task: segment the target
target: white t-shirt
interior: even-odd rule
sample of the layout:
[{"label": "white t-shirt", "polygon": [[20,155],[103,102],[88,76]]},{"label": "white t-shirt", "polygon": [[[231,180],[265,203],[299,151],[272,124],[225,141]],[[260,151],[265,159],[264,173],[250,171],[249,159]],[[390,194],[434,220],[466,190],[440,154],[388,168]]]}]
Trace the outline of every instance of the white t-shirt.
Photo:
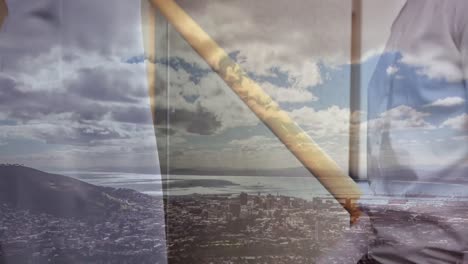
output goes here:
[{"label": "white t-shirt", "polygon": [[369,140],[368,173],[372,188],[377,194],[384,195],[411,196],[467,196],[468,170],[468,97],[466,82],[468,74],[468,18],[466,14],[468,10],[468,2],[461,0],[444,0],[438,1],[408,0],[394,23],[385,53],[381,57],[369,86],[368,103],[369,125],[368,136]]},{"label": "white t-shirt", "polygon": [[468,263],[468,229],[465,224],[468,220],[467,203],[454,202],[452,197],[459,199],[468,195],[468,92],[466,83],[468,64],[468,2],[464,0],[442,0],[436,1],[408,0],[393,25],[386,51],[381,57],[369,86],[369,132],[368,136],[369,160],[368,175],[372,188],[376,195],[411,198],[405,205],[383,205],[369,209],[363,206],[372,218],[359,224],[371,229],[377,240],[368,245],[361,244],[360,250],[369,250],[368,255],[379,263]]}]

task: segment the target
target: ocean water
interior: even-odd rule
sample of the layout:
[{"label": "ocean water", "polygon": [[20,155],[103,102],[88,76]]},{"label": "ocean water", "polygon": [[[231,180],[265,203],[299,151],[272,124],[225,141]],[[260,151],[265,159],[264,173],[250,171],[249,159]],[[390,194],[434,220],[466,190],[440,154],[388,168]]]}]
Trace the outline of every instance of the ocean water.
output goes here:
[{"label": "ocean water", "polygon": [[120,188],[126,188],[135,190],[144,193],[155,195],[162,195],[162,188],[161,179],[160,175],[150,174],[144,174],[120,172],[106,172],[98,171],[100,172],[90,171],[57,171],[53,173],[55,173],[71,177],[94,185],[109,187]]},{"label": "ocean water", "polygon": [[245,193],[278,194],[308,199],[318,196],[327,196],[329,194],[315,178],[311,177],[279,177],[257,176],[211,176],[193,175],[189,176],[185,175],[171,175],[169,179],[173,181],[188,180],[209,180],[213,179],[229,181],[237,185],[210,187],[197,186],[186,188],[167,188],[167,195],[186,195],[194,193],[205,194],[225,194],[247,192]]},{"label": "ocean water", "polygon": [[[163,181],[167,181],[169,186],[164,194],[172,196],[196,194],[238,194],[242,192],[255,194],[259,193],[264,194],[277,194],[301,198],[309,200],[318,197],[330,196],[327,190],[314,178],[310,176],[304,177],[238,176],[214,176],[192,175],[170,175],[168,179],[162,180],[160,175],[147,174],[105,172],[90,172],[62,171],[57,173],[68,176],[96,185],[118,188],[126,188],[133,189],[140,192],[155,196],[159,196],[163,195]],[[365,193],[369,193],[368,183],[364,182],[358,183]],[[179,183],[174,185],[176,187],[170,187],[174,183]],[[180,185],[181,182],[188,183]]]}]

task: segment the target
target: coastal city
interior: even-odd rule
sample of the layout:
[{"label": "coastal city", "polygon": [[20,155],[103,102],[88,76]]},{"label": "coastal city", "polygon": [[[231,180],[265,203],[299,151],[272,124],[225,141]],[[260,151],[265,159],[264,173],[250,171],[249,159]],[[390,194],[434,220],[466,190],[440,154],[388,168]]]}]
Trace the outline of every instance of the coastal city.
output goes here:
[{"label": "coastal city", "polygon": [[[89,200],[82,200],[75,216],[69,216],[59,215],[68,208],[58,211],[49,210],[55,205],[39,199],[28,201],[17,198],[13,202],[0,194],[0,264],[21,263],[167,263],[164,224],[164,213],[161,199],[127,189],[117,189],[86,185],[100,196],[96,198],[88,194]],[[4,166],[0,183],[4,184],[9,175],[6,169],[13,169],[33,176],[27,178],[40,177],[45,182],[53,179],[48,174],[39,175],[37,171],[21,167]],[[55,204],[59,204],[68,197],[73,197],[74,193],[69,192],[59,197],[50,187],[46,191],[54,196]],[[75,188],[84,182],[72,181],[66,176],[56,176],[56,185],[60,181],[73,184]],[[100,211],[92,214],[87,214],[79,208],[91,207],[95,205],[99,206]],[[38,185],[29,187],[29,193],[34,194]],[[14,175],[18,180],[22,176]],[[2,194],[7,193],[2,190]]]},{"label": "coastal city", "polygon": [[[331,264],[349,263],[351,259],[361,264],[374,263],[364,255],[370,250],[390,245],[395,247],[395,241],[411,244],[423,239],[435,249],[458,244],[461,236],[447,236],[446,230],[454,230],[459,234],[468,234],[468,204],[467,200],[420,198],[422,199],[382,198],[372,197],[360,199],[362,214],[357,223],[351,224],[349,215],[332,196],[319,196],[309,200],[270,192],[258,193],[205,194],[151,196],[131,189],[97,186],[64,176],[47,173],[17,165],[0,166],[0,234],[0,264],[19,263],[158,263],[166,264],[201,263],[249,264],[316,263],[324,258]],[[33,199],[18,199],[18,191],[28,193]],[[189,183],[178,182],[181,187]]]},{"label": "coastal city", "polygon": [[168,238],[167,236],[169,263],[291,263],[313,263],[319,255],[326,254],[328,249],[349,229],[349,216],[339,204],[331,198],[316,198],[311,201],[285,196],[241,193],[240,195],[195,195],[175,197],[170,197],[167,207]]},{"label": "coastal city", "polygon": [[0,217],[0,263],[132,263],[136,260],[140,263],[164,263],[165,253],[164,237],[160,230],[160,224],[154,222],[152,218],[138,219],[143,215],[136,213],[111,217],[108,221],[93,224],[75,219],[58,218],[45,214],[34,214],[27,211],[15,210],[4,204],[0,204]]},{"label": "coastal city", "polygon": [[[280,195],[242,193],[238,195],[196,195],[172,197],[168,200],[166,209],[168,230],[167,237],[169,263],[315,263],[320,257],[327,257],[327,263],[334,264],[349,263],[350,259],[358,260],[362,257],[361,263],[375,263],[362,256],[369,248],[394,243],[381,238],[375,238],[374,233],[376,226],[381,232],[403,237],[403,243],[411,243],[419,237],[411,235],[419,231],[431,240],[430,245],[442,247],[448,243],[447,238],[434,239],[442,229],[433,228],[435,224],[443,227],[447,224],[460,231],[468,231],[468,202],[462,201],[428,199],[424,200],[391,199],[387,198],[362,200],[364,210],[361,223],[350,225],[348,213],[332,197],[316,197],[312,201]],[[428,211],[438,211],[438,219],[431,221],[426,220]],[[363,245],[362,252],[355,252],[356,245]],[[365,218],[373,222],[373,228],[365,224]]]}]

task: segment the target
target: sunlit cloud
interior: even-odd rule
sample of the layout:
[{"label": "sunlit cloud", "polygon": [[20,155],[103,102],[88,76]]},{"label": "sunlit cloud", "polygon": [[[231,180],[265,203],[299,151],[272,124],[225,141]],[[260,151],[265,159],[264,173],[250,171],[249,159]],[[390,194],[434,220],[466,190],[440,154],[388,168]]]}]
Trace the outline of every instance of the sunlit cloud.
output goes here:
[{"label": "sunlit cloud", "polygon": [[443,128],[448,128],[455,129],[455,130],[468,132],[468,114],[463,114],[449,119],[443,122],[440,127]]},{"label": "sunlit cloud", "polygon": [[429,104],[425,105],[425,107],[450,107],[459,106],[465,103],[465,99],[464,99],[460,97],[445,97],[447,98],[439,99]]}]

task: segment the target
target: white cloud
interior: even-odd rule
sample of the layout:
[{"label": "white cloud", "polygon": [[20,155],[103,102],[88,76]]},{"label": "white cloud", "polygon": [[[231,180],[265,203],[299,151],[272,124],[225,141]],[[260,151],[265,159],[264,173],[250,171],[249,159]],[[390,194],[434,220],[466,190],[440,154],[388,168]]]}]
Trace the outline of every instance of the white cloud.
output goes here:
[{"label": "white cloud", "polygon": [[372,130],[384,131],[382,130],[397,130],[432,129],[435,127],[429,123],[424,119],[431,115],[428,113],[420,112],[406,105],[402,105],[391,109],[383,113],[376,119],[371,120],[367,123]]},{"label": "white cloud", "polygon": [[[305,130],[311,137],[330,157],[337,162],[340,167],[346,171],[348,167],[349,160],[348,156],[349,152],[350,121],[351,117],[353,120],[353,129],[359,129],[360,136],[366,133],[366,123],[364,122],[358,125],[355,121],[356,116],[363,115],[358,113],[353,113],[352,117],[350,115],[350,110],[347,108],[341,108],[337,106],[333,106],[322,110],[316,110],[309,107],[305,107],[294,110],[290,113],[291,117],[297,122],[299,126]],[[360,155],[365,156],[365,152],[361,151],[365,148],[360,148]]]},{"label": "white cloud", "polygon": [[432,47],[425,47],[417,50],[413,50],[409,51],[401,50],[402,56],[401,63],[413,66],[417,68],[417,73],[428,77],[432,79],[436,79],[445,80],[451,82],[455,82],[463,80],[464,76],[462,71],[457,64],[451,63],[451,60],[436,60],[437,56],[433,54],[434,50]]},{"label": "white cloud", "polygon": [[396,74],[399,70],[397,67],[393,66],[389,66],[386,71],[389,76]]},{"label": "white cloud", "polygon": [[313,93],[306,89],[291,88],[279,87],[275,85],[270,83],[265,82],[260,84],[260,85],[268,95],[270,95],[276,102],[280,103],[284,102],[291,103],[302,103],[314,101],[319,100]]},{"label": "white cloud", "polygon": [[323,110],[316,110],[312,108],[308,107],[304,107],[291,111],[290,115],[296,122],[314,137],[336,136],[343,135],[347,135],[349,130],[349,126],[350,114],[349,109],[345,108],[341,108],[337,106],[332,106],[328,108]]},{"label": "white cloud", "polygon": [[282,65],[281,69],[286,71],[288,74],[289,82],[292,83],[292,87],[296,88],[300,88],[304,89],[310,86],[315,86],[323,83],[321,74],[320,69],[317,63],[314,63],[309,61],[305,61],[298,65],[292,65],[288,67],[287,65]]},{"label": "white cloud", "polygon": [[460,97],[445,97],[447,98],[439,99],[431,103],[426,105],[426,107],[452,107],[462,105],[464,102],[465,104],[465,99],[464,99]]},{"label": "white cloud", "polygon": [[451,118],[443,122],[440,127],[442,128],[446,128],[446,127],[457,130],[462,131],[468,131],[468,114],[463,114],[456,117]]}]

